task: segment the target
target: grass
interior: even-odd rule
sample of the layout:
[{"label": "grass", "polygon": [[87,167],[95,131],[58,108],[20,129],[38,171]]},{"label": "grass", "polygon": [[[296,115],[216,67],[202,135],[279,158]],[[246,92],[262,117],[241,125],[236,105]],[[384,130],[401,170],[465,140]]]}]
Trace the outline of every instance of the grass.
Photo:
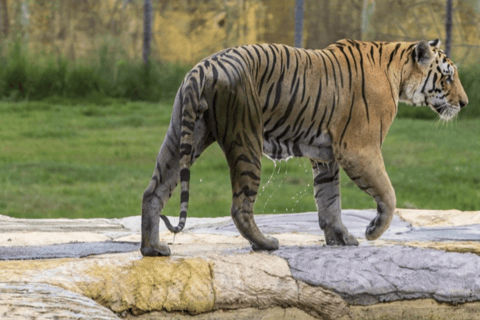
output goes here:
[{"label": "grass", "polygon": [[[49,98],[45,101],[13,103],[7,101],[0,104],[0,213],[16,217],[43,218],[80,218],[101,217],[116,218],[140,214],[142,194],[149,182],[154,168],[156,155],[163,140],[170,119],[171,103],[130,102],[108,98],[86,99],[85,103],[69,99]],[[384,144],[383,152],[388,173],[396,190],[398,207],[442,209],[480,210],[480,148],[478,120],[460,120],[445,125],[434,121],[407,119],[396,119]],[[307,159],[293,159],[277,163],[263,158],[262,184],[255,208],[256,213],[281,213],[315,211],[310,165]],[[220,149],[215,143],[197,161],[192,168],[189,216],[204,217],[229,216],[231,202],[231,191],[227,164]],[[357,188],[342,172],[342,202],[344,208],[376,208],[373,200]],[[163,212],[168,215],[177,215],[179,211],[179,195],[178,188]]]}]

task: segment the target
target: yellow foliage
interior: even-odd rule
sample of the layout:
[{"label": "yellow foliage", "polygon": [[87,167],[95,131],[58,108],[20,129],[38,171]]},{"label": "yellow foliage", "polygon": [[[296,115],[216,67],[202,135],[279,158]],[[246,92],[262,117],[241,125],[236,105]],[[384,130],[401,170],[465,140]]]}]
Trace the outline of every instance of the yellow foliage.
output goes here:
[{"label": "yellow foliage", "polygon": [[[159,0],[153,2],[153,20],[152,59],[186,62],[192,64],[207,56],[224,48],[241,44],[267,42],[293,44],[295,0],[201,0],[197,1],[177,0]],[[82,1],[42,0],[12,0],[1,3],[7,3],[8,28],[3,27],[12,39],[19,35],[28,40],[30,50],[52,52],[73,58],[90,57],[106,44],[115,51],[131,58],[142,57],[143,31],[143,1],[110,0],[104,1],[86,0]],[[445,1],[398,0],[351,0],[345,1],[305,0],[304,45],[310,48],[321,48],[341,38],[351,38],[369,40],[408,40],[445,38]],[[456,61],[476,62],[478,49],[480,13],[478,1],[469,0],[463,1],[456,0],[454,4],[453,55]]]}]

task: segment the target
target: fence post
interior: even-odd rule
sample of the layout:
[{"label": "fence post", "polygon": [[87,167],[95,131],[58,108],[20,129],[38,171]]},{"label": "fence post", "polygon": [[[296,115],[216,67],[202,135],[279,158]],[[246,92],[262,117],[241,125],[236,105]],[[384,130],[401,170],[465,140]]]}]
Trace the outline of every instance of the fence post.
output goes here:
[{"label": "fence post", "polygon": [[451,50],[452,30],[452,0],[447,0],[446,5],[446,31],[445,50],[445,54],[449,57],[451,57]]},{"label": "fence post", "polygon": [[148,69],[149,65],[149,57],[151,45],[152,27],[152,4],[151,0],[144,0],[144,26],[143,49],[143,57],[145,68],[146,69]]},{"label": "fence post", "polygon": [[295,24],[294,43],[295,47],[302,47],[303,41],[303,34],[304,12],[304,0],[296,0],[295,7]]}]

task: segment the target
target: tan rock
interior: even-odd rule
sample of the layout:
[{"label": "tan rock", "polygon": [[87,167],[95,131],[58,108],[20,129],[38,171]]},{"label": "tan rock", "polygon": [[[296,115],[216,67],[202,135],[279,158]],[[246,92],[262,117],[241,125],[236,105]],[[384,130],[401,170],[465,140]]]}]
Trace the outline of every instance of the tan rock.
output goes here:
[{"label": "tan rock", "polygon": [[480,311],[480,302],[452,305],[443,303],[439,303],[431,299],[418,299],[420,300],[402,301],[378,304],[371,306],[354,306],[350,308],[351,318],[345,316],[340,319],[343,320],[351,319],[358,320],[376,319],[389,320],[421,320],[425,319],[446,320],[466,320],[479,319]]},{"label": "tan rock", "polygon": [[476,224],[480,224],[480,211],[470,211],[448,210],[426,210],[396,209],[396,213],[400,216],[401,219],[412,224],[413,226],[420,227],[460,226]]},{"label": "tan rock", "polygon": [[8,319],[106,319],[119,319],[112,311],[81,295],[50,285],[34,283],[7,283],[0,283],[0,318],[5,320]]},{"label": "tan rock", "polygon": [[238,320],[242,319],[249,320],[312,320],[316,318],[297,308],[289,308],[276,307],[264,309],[250,308],[232,310],[218,310],[207,313],[195,315],[191,315],[183,313],[153,312],[136,316],[127,314],[126,319],[133,320],[133,319],[144,320],[152,320],[156,319],[171,320]]},{"label": "tan rock", "polygon": [[405,242],[399,241],[381,240],[377,240],[369,243],[370,245],[379,246],[385,246],[400,245],[414,247],[427,248],[445,251],[449,252],[468,253],[473,253],[480,254],[480,243],[475,241],[464,241],[460,242],[454,241],[442,241],[438,242],[428,241],[413,241]]}]

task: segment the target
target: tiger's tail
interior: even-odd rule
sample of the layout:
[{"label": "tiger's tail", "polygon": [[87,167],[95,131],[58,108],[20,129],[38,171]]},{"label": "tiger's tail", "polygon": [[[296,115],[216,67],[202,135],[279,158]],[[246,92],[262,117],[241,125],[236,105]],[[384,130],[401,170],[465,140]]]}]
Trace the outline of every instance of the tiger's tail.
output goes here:
[{"label": "tiger's tail", "polygon": [[180,181],[181,185],[180,208],[179,222],[177,226],[173,226],[165,215],[159,215],[170,232],[177,233],[182,231],[186,222],[189,197],[190,166],[192,162],[195,147],[194,144],[194,136],[195,122],[201,117],[208,106],[206,99],[202,96],[203,90],[203,86],[205,82],[203,70],[197,71],[195,67],[186,77],[179,92],[180,98],[179,100],[182,108],[181,115],[181,120],[180,143],[179,147],[180,153]]}]

